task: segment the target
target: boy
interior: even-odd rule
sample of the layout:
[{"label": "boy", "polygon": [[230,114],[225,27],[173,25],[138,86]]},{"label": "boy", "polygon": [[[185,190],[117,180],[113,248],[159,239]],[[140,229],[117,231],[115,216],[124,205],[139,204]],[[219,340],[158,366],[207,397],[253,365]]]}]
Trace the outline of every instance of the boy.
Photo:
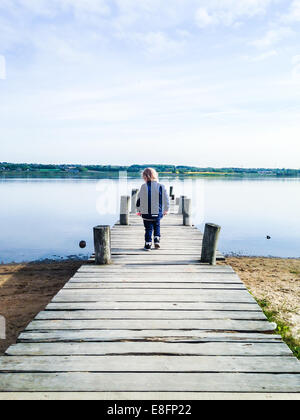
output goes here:
[{"label": "boy", "polygon": [[144,249],[147,251],[151,251],[152,239],[152,235],[154,230],[154,241],[155,249],[160,249],[160,219],[169,212],[169,198],[165,186],[158,182],[158,175],[154,168],[146,168],[143,172],[143,178],[145,182],[141,187],[137,199],[137,205],[138,215],[142,216],[145,229],[145,245]]}]

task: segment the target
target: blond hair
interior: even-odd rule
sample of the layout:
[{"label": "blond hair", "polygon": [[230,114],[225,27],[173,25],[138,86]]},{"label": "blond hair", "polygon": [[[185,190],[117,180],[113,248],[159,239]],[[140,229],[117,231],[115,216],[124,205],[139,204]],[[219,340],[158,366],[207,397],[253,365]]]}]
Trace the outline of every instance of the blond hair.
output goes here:
[{"label": "blond hair", "polygon": [[158,175],[157,171],[153,168],[149,168],[151,167],[147,168],[143,171],[143,177],[147,182],[150,181],[158,181]]}]

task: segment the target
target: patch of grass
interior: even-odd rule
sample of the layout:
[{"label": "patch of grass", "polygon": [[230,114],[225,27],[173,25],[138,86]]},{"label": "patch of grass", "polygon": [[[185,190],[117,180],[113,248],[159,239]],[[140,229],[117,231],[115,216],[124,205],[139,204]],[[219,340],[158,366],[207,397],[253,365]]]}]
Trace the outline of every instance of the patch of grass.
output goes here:
[{"label": "patch of grass", "polygon": [[289,326],[284,323],[279,317],[279,313],[273,310],[267,309],[270,306],[266,299],[261,299],[263,300],[256,299],[257,302],[261,307],[269,322],[275,322],[277,325],[275,332],[281,336],[283,340],[288,346],[296,357],[300,360],[300,343],[292,337]]},{"label": "patch of grass", "polygon": [[300,276],[300,270],[296,269],[292,269],[291,271],[290,269],[290,273],[295,275]]}]

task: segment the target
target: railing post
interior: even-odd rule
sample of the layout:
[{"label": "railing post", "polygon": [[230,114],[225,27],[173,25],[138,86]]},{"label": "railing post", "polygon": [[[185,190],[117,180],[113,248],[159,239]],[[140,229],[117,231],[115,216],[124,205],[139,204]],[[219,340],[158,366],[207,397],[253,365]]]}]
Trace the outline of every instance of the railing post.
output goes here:
[{"label": "railing post", "polygon": [[136,189],[132,189],[131,196],[131,213],[135,213],[136,211],[136,204],[138,192],[140,190]]},{"label": "railing post", "polygon": [[206,223],[205,227],[202,245],[201,262],[204,263],[208,263],[212,265],[216,265],[216,256],[217,244],[221,227],[218,225],[211,223]]},{"label": "railing post", "polygon": [[178,214],[182,214],[183,212],[183,202],[186,197],[187,199],[187,197],[182,195],[181,197],[180,195],[179,202]]},{"label": "railing post", "polygon": [[120,205],[120,224],[123,225],[128,225],[129,223],[129,206],[130,196],[121,196]]},{"label": "railing post", "polygon": [[95,264],[100,265],[107,264],[111,264],[111,245],[110,226],[106,225],[100,225],[93,228],[94,234],[95,261]]},{"label": "railing post", "polygon": [[183,225],[186,226],[191,226],[191,199],[187,198],[184,198],[183,203],[183,212],[182,210],[183,216]]}]

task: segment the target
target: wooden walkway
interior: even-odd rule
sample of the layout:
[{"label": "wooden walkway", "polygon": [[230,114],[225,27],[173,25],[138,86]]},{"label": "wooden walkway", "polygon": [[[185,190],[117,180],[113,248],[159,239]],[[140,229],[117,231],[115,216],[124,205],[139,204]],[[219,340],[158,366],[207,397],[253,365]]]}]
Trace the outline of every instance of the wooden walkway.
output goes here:
[{"label": "wooden walkway", "polygon": [[112,230],[112,244],[113,264],[106,266],[96,266],[91,263],[83,265],[51,302],[44,311],[40,312],[19,337],[17,344],[11,346],[0,360],[0,400],[4,393],[39,393],[89,392],[105,399],[116,398],[178,398],[182,396],[196,399],[214,393],[293,393],[300,393],[300,364],[278,335],[271,334],[276,326],[267,321],[262,311],[231,267],[227,265],[208,266],[199,262],[203,235],[195,228],[182,226],[182,215],[171,214],[162,221],[162,250],[143,251],[143,228],[141,219],[134,215],[130,216],[130,226],[115,225]]}]

